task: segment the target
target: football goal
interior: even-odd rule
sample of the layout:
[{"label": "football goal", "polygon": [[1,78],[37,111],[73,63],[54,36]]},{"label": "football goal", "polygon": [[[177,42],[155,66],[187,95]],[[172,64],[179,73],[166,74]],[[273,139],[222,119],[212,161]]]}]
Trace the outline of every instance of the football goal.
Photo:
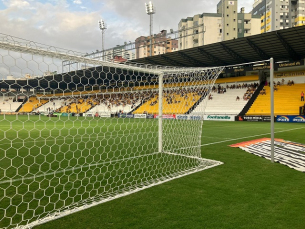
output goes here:
[{"label": "football goal", "polygon": [[127,62],[123,63],[107,62],[98,59],[88,58],[83,54],[27,41],[9,36],[0,35],[0,200],[0,228],[29,228],[66,215],[184,176],[220,165],[220,162],[203,158],[201,152],[202,125],[204,111],[191,115],[192,110],[208,96],[215,81],[223,68],[182,68],[146,65]]}]

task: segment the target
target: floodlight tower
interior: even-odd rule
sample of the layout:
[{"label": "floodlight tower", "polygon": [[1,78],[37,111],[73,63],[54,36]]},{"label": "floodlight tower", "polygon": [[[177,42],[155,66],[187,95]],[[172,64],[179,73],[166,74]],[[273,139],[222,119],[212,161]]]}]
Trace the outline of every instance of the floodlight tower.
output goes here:
[{"label": "floodlight tower", "polygon": [[146,3],[145,2],[146,12],[150,17],[150,56],[152,56],[152,39],[153,23],[153,14],[155,14],[155,10],[154,6],[151,1],[148,4]]},{"label": "floodlight tower", "polygon": [[104,35],[105,31],[107,28],[105,21],[101,19],[98,23],[99,23],[99,27],[102,32],[102,60],[105,61],[104,45]]}]

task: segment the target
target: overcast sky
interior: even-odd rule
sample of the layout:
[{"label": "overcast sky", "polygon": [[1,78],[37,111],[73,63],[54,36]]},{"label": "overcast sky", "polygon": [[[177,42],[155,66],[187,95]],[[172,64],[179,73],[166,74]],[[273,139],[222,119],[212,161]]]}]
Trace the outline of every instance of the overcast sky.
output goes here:
[{"label": "overcast sky", "polygon": [[[101,33],[98,27],[98,20],[104,19],[108,27],[105,34],[105,48],[111,48],[118,44],[122,45],[126,41],[133,41],[138,37],[142,35],[147,36],[149,33],[149,17],[145,11],[145,3],[149,0],[0,0],[0,33],[6,34],[58,47],[84,52],[90,52],[98,49],[101,50]],[[172,29],[177,30],[180,19],[203,13],[215,13],[218,1],[210,0],[153,0],[156,10],[154,17],[154,33],[158,33],[161,29]],[[251,11],[254,0],[239,0],[238,8],[245,7],[247,13]]]}]

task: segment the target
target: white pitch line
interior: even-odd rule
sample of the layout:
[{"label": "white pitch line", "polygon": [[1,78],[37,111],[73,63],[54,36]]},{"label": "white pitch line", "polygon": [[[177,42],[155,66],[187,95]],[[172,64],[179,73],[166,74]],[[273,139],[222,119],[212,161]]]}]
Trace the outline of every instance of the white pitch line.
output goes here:
[{"label": "white pitch line", "polygon": [[[202,146],[206,146],[211,145],[218,144],[231,141],[239,140],[249,138],[263,136],[270,134],[271,134],[270,132],[268,133],[261,134],[249,136],[238,138],[225,140],[223,141],[214,142],[201,145]],[[305,129],[305,127],[300,127],[302,128],[295,128],[281,131],[273,132],[275,133],[279,133],[292,131],[294,130]]]}]

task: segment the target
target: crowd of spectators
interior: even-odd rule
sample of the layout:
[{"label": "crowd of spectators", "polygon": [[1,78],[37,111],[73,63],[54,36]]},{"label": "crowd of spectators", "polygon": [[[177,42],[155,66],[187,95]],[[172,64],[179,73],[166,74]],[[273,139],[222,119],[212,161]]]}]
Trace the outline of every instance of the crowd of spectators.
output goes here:
[{"label": "crowd of spectators", "polygon": [[[222,94],[227,92],[227,90],[234,89],[247,89],[247,90],[242,97],[244,101],[245,100],[249,100],[252,96],[256,90],[259,85],[259,83],[242,83],[238,84],[234,84],[223,86],[219,84],[214,86],[213,85],[212,91],[219,94]],[[237,96],[235,101],[239,101],[241,97],[242,96]],[[212,100],[213,99],[212,95],[210,95],[208,100]]]},{"label": "crowd of spectators", "polygon": [[[58,99],[63,100],[60,107],[55,110],[56,112],[62,112],[64,111],[68,113],[72,113],[72,105],[75,104],[76,113],[80,113],[85,112],[80,108],[85,105],[90,107],[87,109],[90,109],[98,105],[105,105],[110,112],[113,110],[111,109],[121,106],[125,107],[126,105],[130,105],[133,110],[137,103],[145,101],[152,97],[152,92],[146,91],[145,92],[135,93],[130,92],[124,93],[101,94],[93,95],[88,95],[80,97],[74,97],[70,96],[66,97],[61,97]],[[49,112],[54,110],[52,107],[49,107]],[[54,108],[56,103],[53,103]]]},{"label": "crowd of spectators", "polygon": [[[170,88],[163,90],[163,95],[168,105],[169,104],[176,104],[180,103],[185,100],[189,99],[190,96],[192,98],[192,102],[195,102],[196,100],[195,96],[203,96],[207,95],[207,93],[208,89],[204,87],[193,87],[185,88],[179,87],[181,88]],[[157,104],[159,100],[158,92],[154,92],[151,97],[153,98],[155,98],[151,101],[150,106],[153,106]],[[185,106],[188,106],[188,103],[186,103],[187,105]]]}]

